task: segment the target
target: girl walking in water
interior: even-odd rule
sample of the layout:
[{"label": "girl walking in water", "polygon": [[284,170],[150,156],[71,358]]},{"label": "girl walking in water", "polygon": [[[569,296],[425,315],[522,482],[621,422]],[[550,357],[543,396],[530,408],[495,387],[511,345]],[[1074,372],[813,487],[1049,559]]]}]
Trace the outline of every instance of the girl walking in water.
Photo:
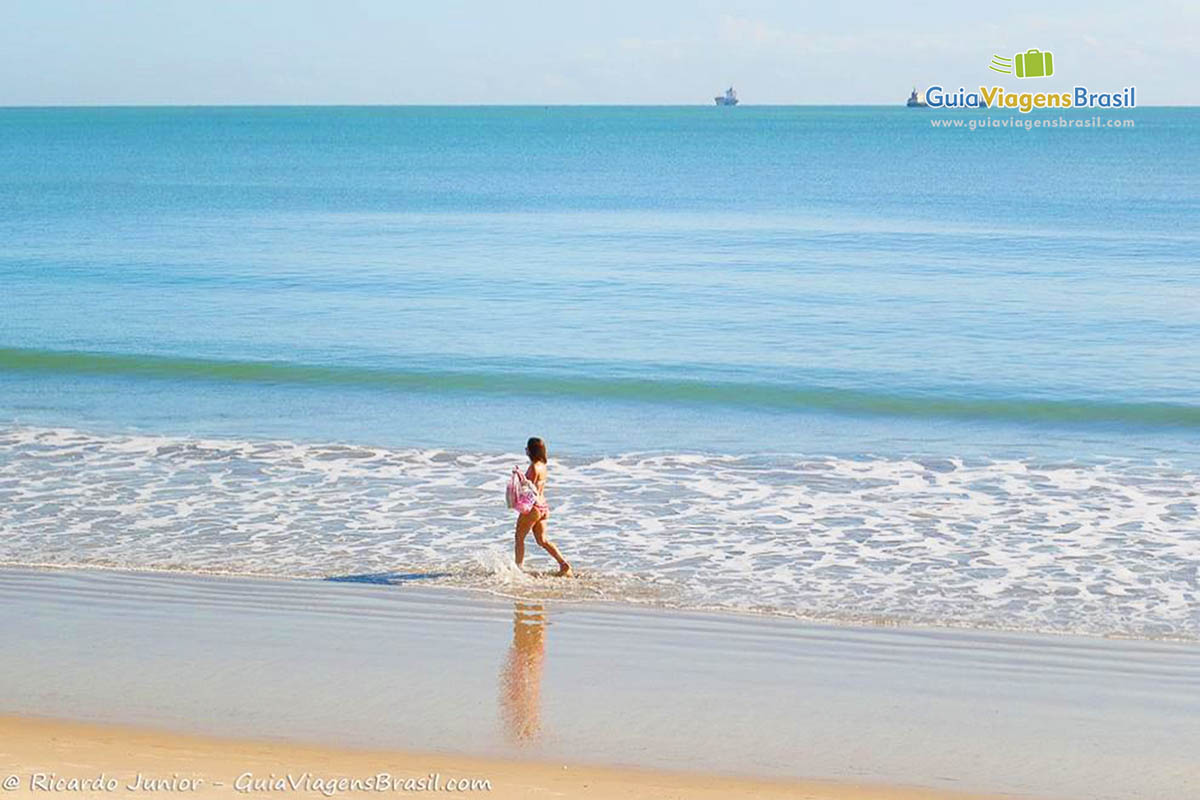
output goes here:
[{"label": "girl walking in water", "polygon": [[555,559],[559,566],[558,576],[570,576],[572,572],[571,566],[563,557],[555,545],[546,538],[546,521],[549,511],[545,496],[545,488],[547,477],[547,452],[545,443],[541,438],[532,437],[527,442],[526,453],[531,462],[525,473],[525,478],[534,484],[537,490],[537,500],[531,509],[519,515],[516,525],[515,538],[515,560],[518,567],[523,565],[526,536],[532,529],[536,543]]}]

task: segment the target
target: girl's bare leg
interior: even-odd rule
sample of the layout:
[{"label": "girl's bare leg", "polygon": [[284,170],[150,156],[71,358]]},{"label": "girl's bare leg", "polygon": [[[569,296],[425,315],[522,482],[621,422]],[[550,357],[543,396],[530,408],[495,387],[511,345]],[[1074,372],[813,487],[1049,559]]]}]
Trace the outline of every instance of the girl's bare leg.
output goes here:
[{"label": "girl's bare leg", "polygon": [[536,511],[530,511],[518,516],[515,533],[515,562],[518,567],[522,567],[525,551],[525,539],[530,530],[539,517]]},{"label": "girl's bare leg", "polygon": [[566,576],[571,574],[571,566],[563,557],[555,545],[545,537],[546,528],[544,519],[539,516],[532,528],[536,543],[548,552],[556,561],[559,565],[559,575]]}]

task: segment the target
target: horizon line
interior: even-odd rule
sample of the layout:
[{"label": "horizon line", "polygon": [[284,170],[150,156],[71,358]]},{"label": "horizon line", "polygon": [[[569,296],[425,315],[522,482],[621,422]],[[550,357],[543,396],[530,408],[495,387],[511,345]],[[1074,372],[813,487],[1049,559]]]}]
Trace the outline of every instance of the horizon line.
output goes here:
[{"label": "horizon line", "polygon": [[[529,103],[525,102],[503,103],[396,103],[374,102],[356,103],[334,102],[295,103],[291,102],[219,102],[215,103],[70,103],[0,104],[0,110],[55,109],[212,108],[723,108],[713,103]],[[890,102],[838,103],[739,103],[736,107],[798,108],[873,107],[885,108],[905,107],[904,100]],[[1128,111],[1140,108],[1198,108],[1200,105],[1187,103],[1157,103],[1118,110]],[[943,108],[926,110],[936,111],[983,110],[975,109]],[[1072,108],[1055,110],[1064,111],[1080,110]],[[987,110],[1014,110],[1005,108]],[[1103,109],[1107,111],[1115,111],[1119,109]]]}]

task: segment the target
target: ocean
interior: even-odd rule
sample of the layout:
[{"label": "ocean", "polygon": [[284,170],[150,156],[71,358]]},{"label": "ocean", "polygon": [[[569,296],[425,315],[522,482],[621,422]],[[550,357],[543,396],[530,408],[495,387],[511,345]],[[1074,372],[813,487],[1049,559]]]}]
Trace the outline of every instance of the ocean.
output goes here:
[{"label": "ocean", "polygon": [[[933,129],[930,109],[863,107],[276,107],[0,109],[0,563],[364,580],[392,592],[414,582],[475,588],[512,596],[613,600],[868,624],[952,626],[1147,638],[1200,639],[1200,109],[1148,108],[1123,111],[1134,129]],[[549,533],[581,573],[573,582],[520,574],[510,565],[513,516],[503,505],[503,486],[529,435],[544,436],[551,452]],[[529,566],[551,567],[530,541]]]}]

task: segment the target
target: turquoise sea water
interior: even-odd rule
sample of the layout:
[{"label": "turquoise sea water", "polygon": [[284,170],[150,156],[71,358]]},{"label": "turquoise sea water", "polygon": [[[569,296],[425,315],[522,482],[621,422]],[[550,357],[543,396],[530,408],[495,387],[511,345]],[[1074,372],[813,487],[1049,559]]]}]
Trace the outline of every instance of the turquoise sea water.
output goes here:
[{"label": "turquoise sea water", "polygon": [[1135,129],[932,130],[930,111],[896,108],[422,108],[0,109],[0,496],[0,561],[318,575],[430,569],[472,586],[521,582],[501,566],[510,519],[495,498],[506,466],[535,432],[551,444],[556,535],[591,571],[580,584],[595,595],[822,616],[1149,635],[1200,635],[1196,565],[1200,552],[1196,473],[1200,456],[1200,110],[1129,110]]}]

